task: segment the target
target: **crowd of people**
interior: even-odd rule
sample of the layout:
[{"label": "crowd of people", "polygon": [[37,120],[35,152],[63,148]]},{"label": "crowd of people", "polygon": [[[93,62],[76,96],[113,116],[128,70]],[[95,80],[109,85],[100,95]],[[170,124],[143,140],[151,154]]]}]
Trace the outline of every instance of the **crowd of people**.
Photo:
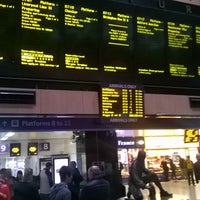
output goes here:
[{"label": "crowd of people", "polygon": [[104,174],[99,166],[93,165],[89,168],[87,173],[88,180],[85,180],[85,183],[82,189],[80,183],[84,181],[84,180],[76,166],[76,162],[72,161],[68,166],[62,166],[59,170],[60,179],[60,183],[55,184],[53,181],[52,171],[51,173],[52,164],[48,162],[46,163],[45,168],[41,170],[38,176],[33,176],[33,168],[25,168],[24,172],[18,171],[16,177],[11,177],[11,169],[2,168],[0,171],[0,200],[95,200],[112,200],[112,188],[109,181],[105,179]]},{"label": "crowd of people", "polygon": [[[12,177],[11,169],[4,168],[0,169],[0,200],[73,200],[116,200],[120,197],[126,196],[125,191],[121,192],[122,186],[116,182],[121,183],[117,178],[118,176],[113,169],[108,177],[102,170],[102,168],[96,165],[90,166],[87,172],[87,180],[84,180],[76,166],[76,162],[72,161],[68,166],[63,166],[59,169],[60,183],[54,184],[51,170],[52,164],[47,162],[44,169],[42,169],[37,179],[33,175],[33,169],[29,168],[25,168],[24,172],[19,170],[16,177]],[[161,197],[172,197],[172,194],[166,191],[163,187],[156,173],[146,168],[145,163],[146,153],[143,149],[138,152],[137,158],[131,163],[127,195],[129,199],[138,200],[143,200],[143,195],[140,189],[148,189],[151,200],[155,199],[156,194],[155,185],[159,188]],[[191,184],[199,183],[200,177],[200,154],[196,155],[197,160],[194,164],[191,160],[189,156],[183,162],[184,173],[186,172],[189,186]],[[81,185],[80,183],[85,181],[85,184]],[[116,195],[120,191],[121,195]],[[176,178],[175,174],[172,175]],[[162,164],[165,165],[164,161]],[[113,168],[112,164],[111,168]]]}]

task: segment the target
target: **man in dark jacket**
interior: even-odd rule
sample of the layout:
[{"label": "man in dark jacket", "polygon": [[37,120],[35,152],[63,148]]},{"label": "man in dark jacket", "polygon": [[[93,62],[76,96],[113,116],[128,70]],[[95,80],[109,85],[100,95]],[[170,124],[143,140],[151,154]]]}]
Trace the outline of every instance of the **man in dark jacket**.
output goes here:
[{"label": "man in dark jacket", "polygon": [[88,177],[89,181],[83,189],[82,189],[80,197],[80,200],[109,200],[110,198],[110,187],[109,182],[103,179],[101,169],[100,171],[99,167],[94,165],[95,166],[91,166],[88,170]]},{"label": "man in dark jacket", "polygon": [[69,165],[71,167],[72,171],[72,180],[68,185],[69,188],[71,192],[72,198],[70,199],[74,200],[78,200],[79,199],[80,185],[80,184],[83,180],[83,178],[80,173],[78,168],[76,167],[76,163],[75,161],[71,161]]},{"label": "man in dark jacket", "polygon": [[200,177],[200,154],[197,154],[196,157],[197,161],[195,162],[193,166],[194,170],[195,177],[196,183],[199,183]]},{"label": "man in dark jacket", "polygon": [[146,152],[142,150],[140,150],[137,157],[133,162],[130,169],[129,184],[129,188],[127,196],[130,198],[134,198],[136,200],[142,200],[143,198],[142,194],[140,190],[141,189],[149,189],[150,193],[151,199],[155,199],[155,189],[152,183],[153,181],[158,188],[159,188],[161,197],[172,197],[172,194],[171,194],[164,190],[156,174],[150,170],[145,167],[145,164]]},{"label": "man in dark jacket", "polygon": [[72,171],[71,167],[67,166],[62,166],[59,171],[61,182],[62,183],[56,184],[51,188],[50,195],[50,200],[71,200],[71,193],[68,187],[69,182],[71,182],[72,178]]}]

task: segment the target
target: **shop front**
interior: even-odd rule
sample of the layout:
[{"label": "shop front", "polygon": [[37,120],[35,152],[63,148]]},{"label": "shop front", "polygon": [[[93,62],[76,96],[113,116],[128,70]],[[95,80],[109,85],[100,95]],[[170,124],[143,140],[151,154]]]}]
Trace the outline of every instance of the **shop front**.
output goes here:
[{"label": "shop front", "polygon": [[[198,152],[199,143],[198,136],[198,130],[193,130],[194,133],[193,136],[198,138],[191,142],[190,141],[186,141],[186,135],[188,130],[182,129],[175,129],[171,130],[145,130],[143,131],[145,140],[145,147],[147,154],[147,167],[154,171],[160,175],[163,171],[161,163],[164,159],[166,161],[171,173],[169,162],[171,158],[173,162],[176,166],[176,168],[177,178],[180,179],[181,172],[179,163],[180,157],[185,159],[188,154],[193,162],[197,161],[196,160],[196,155]],[[192,130],[189,131],[192,132]]]},{"label": "shop front", "polygon": [[119,137],[117,138],[118,150],[118,162],[119,167],[117,167],[121,170],[121,174],[122,178],[128,178],[129,174],[129,170],[131,165],[133,161],[137,156],[138,152],[140,149],[144,149],[145,145],[144,142],[144,138],[140,136],[136,137],[132,136],[134,137]]}]

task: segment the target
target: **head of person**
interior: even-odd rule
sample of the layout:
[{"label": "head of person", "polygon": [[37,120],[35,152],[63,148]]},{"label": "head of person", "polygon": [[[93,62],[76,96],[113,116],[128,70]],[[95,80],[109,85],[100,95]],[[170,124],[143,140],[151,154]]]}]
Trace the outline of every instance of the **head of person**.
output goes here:
[{"label": "head of person", "polygon": [[102,172],[98,166],[95,165],[91,166],[88,170],[88,178],[89,180],[101,177],[102,176]]},{"label": "head of person", "polygon": [[45,166],[46,168],[46,169],[50,170],[52,166],[53,165],[49,162],[47,162]]},{"label": "head of person", "polygon": [[23,181],[26,182],[32,182],[33,180],[33,169],[31,168],[25,168],[24,173]]},{"label": "head of person", "polygon": [[20,181],[21,180],[23,176],[23,172],[20,170],[18,170],[17,173],[17,177]]},{"label": "head of person", "polygon": [[71,161],[70,163],[70,167],[73,169],[76,168],[76,162],[75,161]]},{"label": "head of person", "polygon": [[189,160],[190,158],[189,154],[187,157],[186,155],[186,159]]},{"label": "head of person", "polygon": [[196,154],[196,158],[199,162],[200,160],[200,153]]},{"label": "head of person", "polygon": [[61,182],[65,182],[67,184],[71,182],[72,178],[72,170],[70,166],[62,166],[59,171],[60,178]]},{"label": "head of person", "polygon": [[137,159],[141,161],[144,161],[146,157],[146,152],[143,150],[139,150],[138,153]]},{"label": "head of person", "polygon": [[10,181],[9,180],[9,174],[7,169],[6,168],[2,168],[1,170],[0,168],[0,180],[6,182]]}]

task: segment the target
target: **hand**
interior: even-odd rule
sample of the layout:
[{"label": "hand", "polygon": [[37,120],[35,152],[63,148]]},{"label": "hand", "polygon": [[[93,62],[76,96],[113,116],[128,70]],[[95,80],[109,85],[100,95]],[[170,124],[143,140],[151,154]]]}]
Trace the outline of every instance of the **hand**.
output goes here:
[{"label": "hand", "polygon": [[135,200],[134,196],[131,194],[130,197],[131,200]]}]

